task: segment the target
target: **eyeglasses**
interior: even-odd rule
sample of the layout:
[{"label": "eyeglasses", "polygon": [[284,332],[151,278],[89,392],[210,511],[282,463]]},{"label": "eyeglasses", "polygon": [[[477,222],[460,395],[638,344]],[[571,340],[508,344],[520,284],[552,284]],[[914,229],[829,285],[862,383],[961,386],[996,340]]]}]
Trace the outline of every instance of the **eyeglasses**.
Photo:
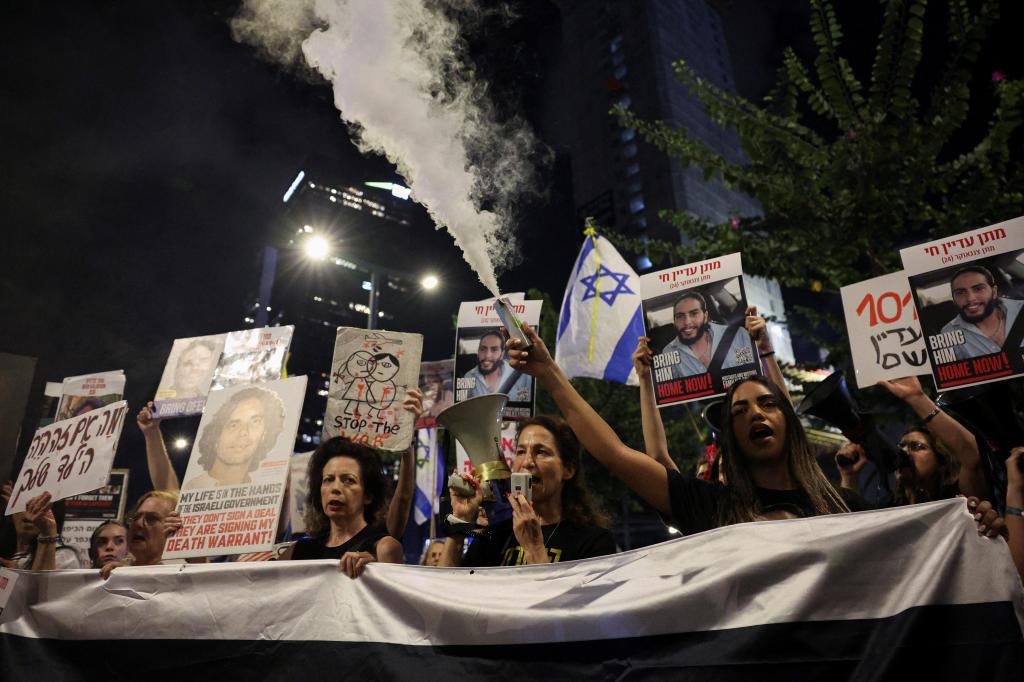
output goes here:
[{"label": "eyeglasses", "polygon": [[927,444],[919,441],[901,441],[896,444],[897,449],[910,451],[912,452],[916,452],[930,449]]},{"label": "eyeglasses", "polygon": [[130,527],[136,520],[140,520],[144,526],[153,526],[163,521],[165,517],[157,512],[146,512],[127,516],[126,522]]}]

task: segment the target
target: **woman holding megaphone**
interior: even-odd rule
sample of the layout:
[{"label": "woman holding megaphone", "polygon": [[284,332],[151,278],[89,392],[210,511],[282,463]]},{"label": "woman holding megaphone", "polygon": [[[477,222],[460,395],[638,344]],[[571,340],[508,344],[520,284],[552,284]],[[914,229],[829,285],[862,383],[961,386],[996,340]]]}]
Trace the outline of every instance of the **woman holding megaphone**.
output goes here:
[{"label": "woman holding megaphone", "polygon": [[723,463],[728,484],[688,478],[624,444],[609,425],[579,395],[552,358],[546,346],[532,328],[524,327],[533,347],[525,351],[516,339],[509,342],[510,364],[518,370],[535,377],[547,388],[585,449],[687,535],[715,527],[776,516],[775,511],[786,515],[809,516],[863,509],[863,502],[855,492],[834,489],[818,467],[798,418],[784,391],[771,381],[756,375],[732,385],[725,398],[727,423],[723,427],[725,451]]}]

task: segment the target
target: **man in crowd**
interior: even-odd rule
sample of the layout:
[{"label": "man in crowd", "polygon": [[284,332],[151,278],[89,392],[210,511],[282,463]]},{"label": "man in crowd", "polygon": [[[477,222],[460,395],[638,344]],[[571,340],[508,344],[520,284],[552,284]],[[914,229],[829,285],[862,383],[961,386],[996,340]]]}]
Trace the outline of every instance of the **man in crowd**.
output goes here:
[{"label": "man in crowd", "polygon": [[485,333],[480,339],[477,351],[478,364],[463,376],[467,379],[474,379],[474,386],[469,391],[468,398],[501,392],[509,395],[509,402],[526,402],[530,400],[531,380],[529,376],[521,375],[508,364],[505,358],[505,338],[497,331]]},{"label": "man in crowd", "polygon": [[959,310],[959,314],[942,328],[942,333],[962,331],[965,341],[953,347],[958,361],[1000,352],[1019,315],[1024,302],[1001,297],[991,271],[981,265],[971,265],[957,270],[950,282],[953,300]]},{"label": "man in crowd", "polygon": [[662,354],[677,352],[679,359],[672,367],[672,378],[677,379],[705,373],[710,369],[722,340],[731,336],[728,349],[723,358],[719,370],[755,362],[749,336],[745,333],[739,333],[739,327],[733,328],[711,322],[704,296],[700,292],[692,291],[684,294],[677,299],[673,307],[673,322],[677,336],[663,348]]}]

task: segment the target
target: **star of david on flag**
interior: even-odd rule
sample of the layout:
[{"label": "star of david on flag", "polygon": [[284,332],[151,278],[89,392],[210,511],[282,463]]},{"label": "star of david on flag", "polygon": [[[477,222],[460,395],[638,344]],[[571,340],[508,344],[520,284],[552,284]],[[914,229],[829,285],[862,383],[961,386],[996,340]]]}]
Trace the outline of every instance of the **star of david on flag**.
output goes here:
[{"label": "star of david on flag", "polygon": [[414,493],[414,518],[417,526],[428,522],[438,510],[438,502],[444,479],[443,459],[437,439],[437,428],[431,427],[416,430],[415,442],[416,448],[416,483]]},{"label": "star of david on flag", "polygon": [[585,241],[574,265],[562,303],[556,341],[555,359],[568,377],[591,377],[633,385],[639,385],[631,359],[639,337],[644,335],[639,282],[639,277],[612,245],[588,224]]}]

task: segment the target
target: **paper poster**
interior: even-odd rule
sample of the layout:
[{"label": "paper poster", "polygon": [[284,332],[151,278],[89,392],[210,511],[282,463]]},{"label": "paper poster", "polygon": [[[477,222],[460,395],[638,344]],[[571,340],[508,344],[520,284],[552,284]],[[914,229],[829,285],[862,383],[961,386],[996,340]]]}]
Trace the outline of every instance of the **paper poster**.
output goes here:
[{"label": "paper poster", "polygon": [[660,407],[723,395],[734,382],[761,372],[755,345],[744,327],[746,302],[740,253],[735,253],[704,261],[674,267],[641,276],[642,306],[653,359],[652,379],[657,403]]},{"label": "paper poster", "polygon": [[4,568],[0,568],[0,618],[1,618],[16,584],[19,574],[15,571]]},{"label": "paper poster", "polygon": [[273,547],[288,474],[288,468],[306,388],[306,376],[255,384],[240,385],[210,393],[186,470],[177,509],[183,520],[183,527],[167,541],[164,558],[177,558],[244,553],[269,550]]},{"label": "paper poster", "polygon": [[128,486],[129,469],[118,468],[111,470],[106,484],[100,488],[86,493],[69,497],[64,501],[65,519],[123,519]]},{"label": "paper poster", "polygon": [[901,271],[842,287],[840,291],[856,377],[857,387],[868,387],[880,381],[931,373],[924,341],[906,274]]},{"label": "paper poster", "polygon": [[91,567],[92,561],[89,555],[90,540],[95,529],[107,521],[99,519],[73,518],[65,520],[61,533],[63,543],[75,550],[81,567],[86,568]]},{"label": "paper poster", "polygon": [[940,391],[1003,380],[1024,374],[1024,360],[1021,348],[1024,343],[1024,242],[1024,216],[1005,222],[904,249],[900,253],[914,298],[932,367],[932,372],[936,387]]},{"label": "paper poster", "polygon": [[227,334],[178,339],[174,341],[154,400],[157,415],[162,418],[200,414],[203,410],[226,340]]},{"label": "paper poster", "polygon": [[[501,393],[509,396],[503,415],[505,419],[525,419],[534,413],[535,388],[533,378],[517,371],[508,363],[504,338],[501,333],[502,324],[494,310],[493,299],[476,302],[462,302],[458,315],[455,363],[455,403],[482,395]],[[512,306],[519,319],[538,329],[543,301],[530,301],[509,296]]]},{"label": "paper poster", "polygon": [[13,488],[13,494],[5,515],[23,511],[30,498],[49,492],[55,501],[97,489],[107,484],[128,407],[126,401],[120,401],[38,429],[33,438]]},{"label": "paper poster", "polygon": [[[518,425],[517,421],[503,421],[501,431],[501,452],[511,470],[515,458],[516,440]],[[460,473],[470,473],[472,470],[472,462],[468,454],[461,444],[454,438],[456,445],[456,460]]]},{"label": "paper poster", "polygon": [[419,387],[423,394],[423,403],[424,413],[416,422],[416,429],[436,427],[436,416],[454,403],[454,359],[437,361],[422,362],[420,366]]},{"label": "paper poster", "polygon": [[223,351],[216,369],[211,390],[218,390],[242,384],[269,382],[280,379],[283,375],[288,352],[294,331],[294,326],[282,326],[257,329],[250,329],[231,332],[226,335]]},{"label": "paper poster", "polygon": [[402,451],[409,447],[414,434],[414,416],[402,408],[406,391],[418,383],[423,336],[419,334],[368,330],[340,326],[337,331],[322,439],[340,436],[371,447],[391,451]]},{"label": "paper poster", "polygon": [[61,396],[54,421],[57,422],[68,419],[119,401],[123,397],[126,380],[123,369],[109,372],[98,373],[65,378],[62,385]]},{"label": "paper poster", "polygon": [[293,454],[289,462],[290,473],[289,480],[289,514],[292,533],[305,533],[305,512],[308,493],[308,465],[313,452],[309,452]]}]

